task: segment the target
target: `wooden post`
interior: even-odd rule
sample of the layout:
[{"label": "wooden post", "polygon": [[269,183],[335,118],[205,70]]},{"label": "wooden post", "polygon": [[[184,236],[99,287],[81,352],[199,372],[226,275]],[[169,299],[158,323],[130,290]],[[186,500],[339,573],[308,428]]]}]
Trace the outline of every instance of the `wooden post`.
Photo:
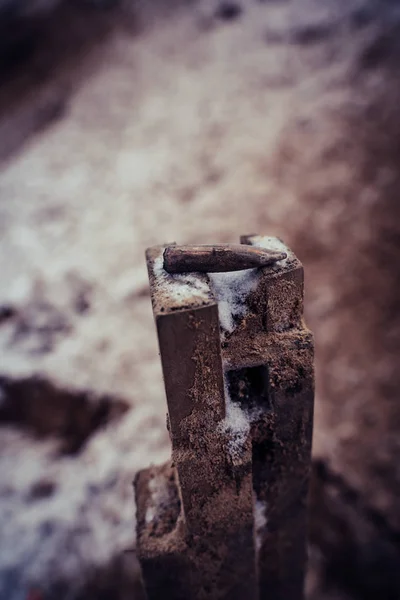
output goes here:
[{"label": "wooden post", "polygon": [[[218,306],[211,292],[208,277],[204,275],[168,275],[162,268],[162,248],[152,248],[147,253],[147,257],[154,314],[157,328],[168,408],[169,429],[172,445],[172,456],[176,471],[182,505],[181,520],[184,524],[178,546],[185,542],[188,561],[184,573],[176,573],[176,577],[190,581],[190,589],[185,590],[187,600],[200,597],[250,599],[256,597],[255,556],[253,533],[253,509],[250,435],[247,436],[241,457],[234,469],[228,468],[225,453],[227,434],[224,428],[225,402],[218,315]],[[159,598],[162,590],[166,594],[165,579],[151,598]],[[175,590],[173,585],[167,597],[175,598]]]},{"label": "wooden post", "polygon": [[[303,274],[301,265],[291,252],[275,239],[252,236],[241,239],[243,243],[287,252],[287,257],[279,263],[243,274],[247,296],[243,299],[241,280],[228,274],[209,275],[198,273],[172,275],[163,270],[163,247],[148,249],[147,256],[153,308],[158,334],[167,400],[173,466],[153,467],[138,474],[135,482],[138,524],[138,553],[149,598],[194,599],[239,599],[301,600],[305,566],[306,502],[310,465],[313,395],[312,337],[302,322]],[[238,289],[242,304],[226,326],[227,297],[232,298]]]},{"label": "wooden post", "polygon": [[[258,409],[252,421],[253,457],[253,483],[259,511],[264,509],[265,522],[258,531],[259,541],[258,565],[260,600],[298,600],[303,598],[304,577],[306,568],[307,500],[310,473],[314,394],[313,336],[303,323],[303,269],[301,263],[288,248],[288,258],[280,264],[264,270],[257,288],[253,303],[245,322],[238,324],[225,350],[226,361],[240,370],[252,368],[256,379],[249,378],[254,387],[261,364],[266,373],[265,384],[261,395],[255,390],[253,394]],[[250,236],[241,238],[243,243],[269,246],[270,238]],[[241,347],[240,358],[237,351]]]}]

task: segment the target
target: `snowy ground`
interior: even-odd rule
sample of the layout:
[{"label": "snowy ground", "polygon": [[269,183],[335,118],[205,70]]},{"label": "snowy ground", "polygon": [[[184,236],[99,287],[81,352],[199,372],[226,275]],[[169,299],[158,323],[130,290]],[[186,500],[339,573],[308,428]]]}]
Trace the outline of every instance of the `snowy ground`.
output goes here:
[{"label": "snowy ground", "polygon": [[[373,2],[292,0],[270,2],[242,1],[238,10],[222,9],[219,2],[155,3],[151,8],[140,2],[94,13],[92,7],[61,6],[28,64],[24,57],[6,73],[0,95],[0,221],[1,251],[0,330],[2,394],[0,444],[0,524],[3,550],[0,557],[0,599],[21,600],[35,585],[45,593],[57,584],[57,597],[76,598],[82,586],[90,586],[96,569],[108,570],[134,543],[134,509],[131,482],[137,469],[168,456],[164,396],[144,260],[145,247],[164,242],[237,242],[240,234],[255,232],[283,237],[306,264],[308,324],[315,331],[317,348],[317,398],[314,452],[341,474],[349,485],[369,497],[367,504],[383,514],[394,530],[400,526],[396,508],[398,411],[395,407],[399,329],[395,320],[397,266],[396,197],[400,189],[398,168],[397,81],[391,59],[398,57],[399,21],[394,11]],[[85,443],[74,455],[59,453],[65,414],[80,415],[84,404],[87,423]],[[90,426],[92,413],[105,396],[125,407],[105,428]],[[29,403],[37,376],[49,383],[46,400],[36,398],[39,407],[55,406],[42,414],[45,427],[32,420],[35,395]],[[26,380],[27,400],[17,415],[9,407],[21,392],[10,393],[10,380]],[[115,587],[132,567],[130,561],[122,576],[118,567],[103,585],[116,597]],[[37,442],[31,430],[46,436]]]}]

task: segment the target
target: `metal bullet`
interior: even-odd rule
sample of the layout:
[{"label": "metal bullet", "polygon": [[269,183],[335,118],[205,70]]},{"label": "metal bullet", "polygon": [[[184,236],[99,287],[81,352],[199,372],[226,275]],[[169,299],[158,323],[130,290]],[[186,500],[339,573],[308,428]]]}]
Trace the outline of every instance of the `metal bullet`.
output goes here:
[{"label": "metal bullet", "polygon": [[279,251],[242,244],[219,244],[217,245],[192,245],[178,246],[176,245],[167,247],[164,252],[164,269],[170,273],[201,272],[224,272],[235,271],[268,266],[286,258],[287,254],[283,251]]}]

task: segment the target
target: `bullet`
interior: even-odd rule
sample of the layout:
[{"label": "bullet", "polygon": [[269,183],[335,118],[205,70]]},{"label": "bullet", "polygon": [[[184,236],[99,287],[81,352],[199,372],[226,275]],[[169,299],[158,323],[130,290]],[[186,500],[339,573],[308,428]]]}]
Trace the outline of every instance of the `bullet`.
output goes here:
[{"label": "bullet", "polygon": [[285,252],[268,249],[242,244],[220,244],[216,245],[192,245],[178,246],[176,245],[167,247],[164,252],[164,269],[170,273],[201,272],[223,272],[238,271],[253,268],[266,267],[286,258],[287,254]]}]

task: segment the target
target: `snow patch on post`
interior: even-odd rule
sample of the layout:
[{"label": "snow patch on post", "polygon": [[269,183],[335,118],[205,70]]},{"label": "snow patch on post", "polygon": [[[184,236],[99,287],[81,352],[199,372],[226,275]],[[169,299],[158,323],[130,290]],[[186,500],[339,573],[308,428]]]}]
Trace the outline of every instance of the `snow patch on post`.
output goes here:
[{"label": "snow patch on post", "polygon": [[224,377],[225,411],[225,418],[220,422],[219,427],[222,433],[226,434],[228,439],[226,447],[233,465],[241,463],[246,447],[246,443],[250,432],[250,421],[249,414],[243,410],[239,403],[233,402],[230,396],[226,377]]},{"label": "snow patch on post", "polygon": [[[261,276],[263,269],[256,268],[234,272],[208,273],[212,291],[218,304],[219,318],[221,330],[223,335],[229,334],[233,332],[235,328],[235,322],[237,318],[244,317],[247,311],[246,301],[250,293],[255,290]],[[277,262],[276,266],[283,266],[293,254],[282,241],[275,237],[263,236],[255,236],[252,238],[254,247],[255,246],[287,253],[287,258]]]},{"label": "snow patch on post", "polygon": [[259,552],[261,548],[262,544],[263,534],[265,528],[267,524],[267,503],[258,499],[255,496],[254,509],[254,533],[255,537],[256,551]]},{"label": "snow patch on post", "polygon": [[219,319],[220,325],[223,333],[232,333],[235,328],[235,318],[244,316],[247,313],[246,300],[249,294],[256,288],[260,275],[260,269],[250,269],[238,272],[216,273],[209,273],[208,276],[210,280],[213,293],[215,298],[218,303]]},{"label": "snow patch on post", "polygon": [[206,281],[201,279],[194,274],[171,274],[164,270],[164,249],[161,249],[159,255],[154,261],[153,271],[159,286],[161,283],[167,286],[169,299],[178,305],[183,304],[188,300],[195,299],[201,301],[209,301],[210,297],[210,291]]},{"label": "snow patch on post", "polygon": [[273,250],[284,252],[288,255],[284,260],[277,261],[276,265],[282,266],[286,264],[289,258],[293,256],[293,254],[289,248],[277,237],[263,236],[254,236],[252,239],[252,244],[257,247],[266,248]]},{"label": "snow patch on post", "polygon": [[151,523],[159,512],[159,509],[164,505],[168,504],[169,499],[168,490],[166,486],[166,481],[164,477],[160,476],[156,476],[149,480],[148,487],[150,494],[150,502],[148,507],[146,511],[145,518],[147,524]]}]

